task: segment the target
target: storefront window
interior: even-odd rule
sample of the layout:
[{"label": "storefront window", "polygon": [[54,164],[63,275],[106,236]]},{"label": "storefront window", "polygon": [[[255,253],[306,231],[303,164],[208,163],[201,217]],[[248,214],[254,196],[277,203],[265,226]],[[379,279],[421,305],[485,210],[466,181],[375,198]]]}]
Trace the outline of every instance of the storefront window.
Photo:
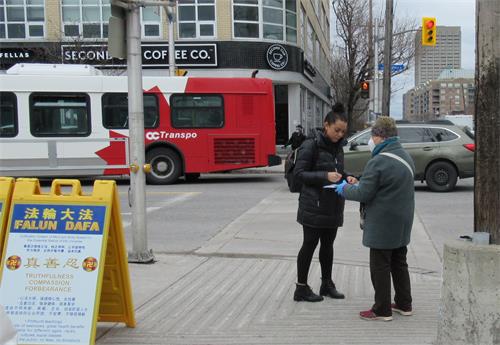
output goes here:
[{"label": "storefront window", "polygon": [[44,0],[0,0],[0,39],[19,39],[44,38],[45,26]]},{"label": "storefront window", "polygon": [[180,39],[199,38],[216,38],[216,17],[215,0],[191,0],[187,1],[178,1],[178,30]]},{"label": "storefront window", "polygon": [[323,103],[320,99],[316,97],[316,103],[315,101],[316,110],[315,119],[316,127],[321,127],[322,121],[322,103]]},{"label": "storefront window", "polygon": [[301,86],[300,91],[300,107],[301,111],[300,118],[300,123],[302,124],[306,124],[307,120],[307,115],[306,117],[307,111],[307,106],[306,108],[307,103],[306,99],[307,91],[304,87]]},{"label": "storefront window", "polygon": [[233,12],[234,38],[256,38],[283,41],[288,41],[293,43],[297,43],[297,26],[296,1],[290,0],[233,0]]},{"label": "storefront window", "polygon": [[[62,0],[62,25],[64,37],[69,38],[94,39],[104,39],[108,37],[108,24],[111,13],[110,4],[110,0]],[[161,38],[160,30],[161,16],[162,8],[157,6],[141,7],[141,29],[143,38]]]}]

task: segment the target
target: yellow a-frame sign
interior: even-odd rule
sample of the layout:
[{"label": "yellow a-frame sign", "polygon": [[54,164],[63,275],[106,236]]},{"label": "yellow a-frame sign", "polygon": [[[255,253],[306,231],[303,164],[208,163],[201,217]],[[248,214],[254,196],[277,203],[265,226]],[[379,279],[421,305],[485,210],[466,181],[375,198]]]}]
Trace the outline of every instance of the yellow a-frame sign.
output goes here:
[{"label": "yellow a-frame sign", "polygon": [[[135,322],[125,244],[121,220],[119,199],[114,181],[95,181],[92,195],[83,195],[79,180],[54,180],[49,194],[42,194],[38,179],[17,179],[13,192],[0,269],[0,301],[18,331],[18,344],[34,345],[41,344],[95,344],[97,321],[123,322],[130,327],[135,327]],[[70,194],[62,193],[69,186]]]}]

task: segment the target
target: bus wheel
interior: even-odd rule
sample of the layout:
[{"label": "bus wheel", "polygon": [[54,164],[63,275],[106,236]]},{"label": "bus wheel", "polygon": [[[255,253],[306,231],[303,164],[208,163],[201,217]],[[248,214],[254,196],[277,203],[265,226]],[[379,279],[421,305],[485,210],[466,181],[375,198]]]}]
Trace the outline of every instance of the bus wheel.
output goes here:
[{"label": "bus wheel", "polygon": [[192,182],[196,181],[200,177],[200,173],[187,173],[186,172],[185,177],[186,182]]},{"label": "bus wheel", "polygon": [[170,184],[176,182],[181,174],[181,161],[177,153],[171,149],[165,148],[155,148],[147,152],[146,156],[146,160],[151,166],[151,172],[145,176],[149,184]]}]

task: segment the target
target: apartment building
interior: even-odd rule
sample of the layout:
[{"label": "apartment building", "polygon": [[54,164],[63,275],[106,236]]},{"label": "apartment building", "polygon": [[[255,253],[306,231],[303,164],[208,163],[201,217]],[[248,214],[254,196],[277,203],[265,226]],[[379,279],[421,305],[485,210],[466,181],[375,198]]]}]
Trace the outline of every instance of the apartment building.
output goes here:
[{"label": "apartment building", "polygon": [[[298,123],[309,130],[321,124],[323,116],[331,108],[330,75],[330,0],[179,0],[176,7],[174,28],[176,63],[178,67],[188,71],[188,76],[219,77],[249,77],[258,69],[257,77],[272,79],[275,87],[275,103],[277,144],[283,144]],[[110,0],[2,0],[0,4],[0,74],[15,63],[26,62],[69,63],[90,64],[109,74],[126,74],[126,61],[112,58],[107,51],[108,23],[110,15]],[[168,19],[164,9],[157,6],[141,7],[141,26],[143,75],[168,75]]]},{"label": "apartment building", "polygon": [[436,46],[422,46],[421,39],[421,31],[417,32],[415,39],[415,87],[428,81],[437,79],[443,70],[448,69],[461,69],[461,28],[453,26],[437,26],[437,36]]},{"label": "apartment building", "polygon": [[444,115],[467,114],[475,114],[475,97],[474,74],[474,70],[454,69],[447,69],[442,71],[438,78],[434,80],[429,80],[410,90],[403,95],[403,108],[404,112],[403,119],[411,121],[425,121],[437,119]]}]

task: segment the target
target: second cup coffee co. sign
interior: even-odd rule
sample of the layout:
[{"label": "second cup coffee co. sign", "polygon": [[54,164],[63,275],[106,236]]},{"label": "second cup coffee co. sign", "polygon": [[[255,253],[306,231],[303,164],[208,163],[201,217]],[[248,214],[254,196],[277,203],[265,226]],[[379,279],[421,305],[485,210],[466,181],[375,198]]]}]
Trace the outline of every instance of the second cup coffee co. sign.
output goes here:
[{"label": "second cup coffee co. sign", "polygon": [[[63,45],[61,50],[63,63],[83,63],[100,66],[111,66],[115,67],[127,65],[125,60],[115,59],[110,56],[105,45]],[[192,67],[200,66],[207,67],[217,67],[217,46],[214,42],[207,44],[175,44],[175,58],[176,66],[185,67],[191,66]],[[142,52],[142,64],[144,68],[151,67],[167,67],[169,59],[168,44],[142,44],[141,48]]]}]

